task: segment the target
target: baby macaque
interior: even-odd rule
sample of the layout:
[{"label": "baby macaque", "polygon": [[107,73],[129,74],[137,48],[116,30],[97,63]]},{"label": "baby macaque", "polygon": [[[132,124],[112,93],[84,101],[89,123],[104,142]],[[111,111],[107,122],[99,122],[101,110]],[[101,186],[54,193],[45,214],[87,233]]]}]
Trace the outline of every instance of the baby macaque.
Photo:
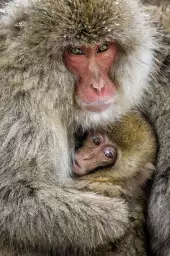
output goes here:
[{"label": "baby macaque", "polygon": [[[75,160],[73,166],[73,170],[79,181],[77,185],[80,190],[86,190],[104,194],[105,195],[111,197],[122,197],[126,200],[129,207],[129,224],[124,236],[118,241],[114,242],[114,247],[109,247],[108,251],[114,251],[104,255],[143,256],[146,254],[145,216],[144,218],[146,203],[146,183],[153,173],[156,150],[156,139],[149,123],[142,117],[140,113],[135,112],[131,112],[113,125],[110,125],[107,130],[100,129],[98,130],[88,131],[82,146],[75,152]],[[98,255],[101,255],[101,249]]]},{"label": "baby macaque", "polygon": [[105,133],[101,133],[96,131],[91,131],[90,133],[89,131],[82,147],[76,152],[73,167],[74,173],[81,176],[89,173],[98,168],[103,167],[109,166],[113,165],[116,161],[117,157],[117,147],[115,143],[109,139],[109,138]]}]

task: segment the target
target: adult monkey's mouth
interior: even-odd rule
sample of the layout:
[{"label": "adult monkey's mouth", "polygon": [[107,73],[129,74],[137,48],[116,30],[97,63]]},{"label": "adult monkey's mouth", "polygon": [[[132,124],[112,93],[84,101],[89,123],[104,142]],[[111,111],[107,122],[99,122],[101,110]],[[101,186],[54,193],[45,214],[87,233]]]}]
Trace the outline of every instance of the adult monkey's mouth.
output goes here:
[{"label": "adult monkey's mouth", "polygon": [[77,99],[78,105],[82,108],[90,112],[102,112],[109,108],[114,102],[115,101],[114,97],[112,98],[102,100],[98,100],[94,102],[89,102],[81,100],[78,97]]}]

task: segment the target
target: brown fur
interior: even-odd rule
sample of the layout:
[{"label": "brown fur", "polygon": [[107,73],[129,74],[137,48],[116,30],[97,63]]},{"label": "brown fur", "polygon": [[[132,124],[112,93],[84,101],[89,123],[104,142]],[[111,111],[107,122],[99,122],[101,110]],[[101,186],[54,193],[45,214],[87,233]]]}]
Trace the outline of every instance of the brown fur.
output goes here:
[{"label": "brown fur", "polygon": [[[76,188],[85,191],[91,191],[105,195],[114,198],[124,198],[129,206],[129,221],[125,235],[116,244],[117,250],[121,256],[136,256],[134,255],[142,256],[146,255],[146,241],[144,213],[146,209],[146,194],[145,187],[146,183],[151,177],[153,172],[156,152],[156,139],[151,127],[139,113],[132,112],[125,116],[119,121],[117,121],[114,125],[107,127],[107,129],[101,132],[106,133],[110,140],[117,146],[118,154],[118,158],[113,167],[105,168],[80,178],[81,182],[78,182]],[[78,150],[83,152],[83,147]],[[99,254],[101,256],[101,249]]]}]

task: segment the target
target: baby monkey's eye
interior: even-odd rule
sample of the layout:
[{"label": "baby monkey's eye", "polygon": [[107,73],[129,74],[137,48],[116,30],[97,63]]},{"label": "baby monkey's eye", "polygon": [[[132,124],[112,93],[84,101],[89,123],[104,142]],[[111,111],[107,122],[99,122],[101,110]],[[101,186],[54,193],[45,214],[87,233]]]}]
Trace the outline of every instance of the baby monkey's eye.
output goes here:
[{"label": "baby monkey's eye", "polygon": [[113,159],[114,158],[114,154],[112,150],[110,149],[108,149],[104,151],[104,153],[105,157],[109,159]]},{"label": "baby monkey's eye", "polygon": [[101,142],[99,137],[97,136],[93,136],[92,139],[93,143],[98,146],[98,144],[99,146]]}]

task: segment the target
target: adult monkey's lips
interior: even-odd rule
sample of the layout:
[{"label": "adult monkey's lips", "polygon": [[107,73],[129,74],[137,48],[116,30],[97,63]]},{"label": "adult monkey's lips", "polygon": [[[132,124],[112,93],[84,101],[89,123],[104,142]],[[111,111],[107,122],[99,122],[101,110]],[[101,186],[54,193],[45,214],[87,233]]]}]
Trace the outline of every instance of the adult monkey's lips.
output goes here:
[{"label": "adult monkey's lips", "polygon": [[88,105],[84,106],[84,109],[91,112],[101,112],[106,110],[111,104],[112,103],[108,104],[96,105]]},{"label": "adult monkey's lips", "polygon": [[111,98],[103,100],[99,100],[95,102],[89,102],[81,100],[78,98],[77,97],[78,103],[78,105],[82,108],[90,112],[102,112],[104,111],[112,105],[115,101],[115,97]]}]

